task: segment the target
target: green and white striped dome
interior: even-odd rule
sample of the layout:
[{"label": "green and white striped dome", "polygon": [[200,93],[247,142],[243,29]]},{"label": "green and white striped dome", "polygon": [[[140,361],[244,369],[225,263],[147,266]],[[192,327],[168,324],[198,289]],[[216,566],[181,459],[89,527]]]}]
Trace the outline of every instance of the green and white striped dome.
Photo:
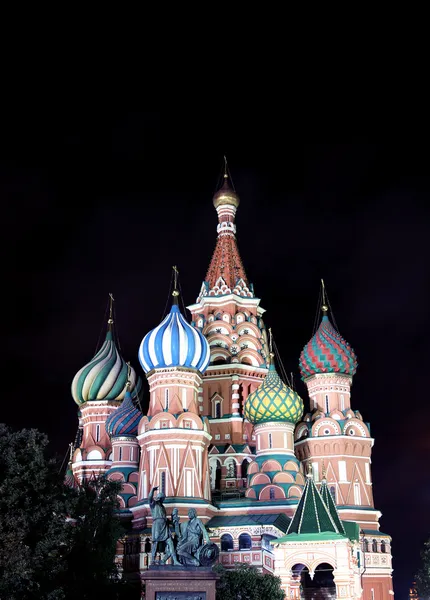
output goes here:
[{"label": "green and white striped dome", "polygon": [[[120,354],[114,341],[112,332],[109,328],[105,341],[100,349],[88,364],[81,368],[75,376],[72,383],[71,390],[74,401],[79,405],[89,401],[104,400],[115,400],[120,401],[124,399],[127,390],[126,386],[128,379],[128,365]],[[137,377],[133,368],[130,368],[130,390],[133,396],[138,393],[141,387],[141,380]]]}]

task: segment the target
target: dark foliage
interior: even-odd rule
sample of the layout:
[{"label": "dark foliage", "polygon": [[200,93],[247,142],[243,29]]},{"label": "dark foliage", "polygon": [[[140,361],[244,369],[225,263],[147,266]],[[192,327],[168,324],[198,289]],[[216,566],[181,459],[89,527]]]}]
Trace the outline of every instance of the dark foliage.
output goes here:
[{"label": "dark foliage", "polygon": [[416,577],[416,589],[421,600],[430,600],[430,539],[425,544],[423,549],[421,553],[422,564],[420,569]]},{"label": "dark foliage", "polygon": [[280,586],[281,582],[280,578],[270,574],[261,574],[255,567],[244,564],[238,566],[234,569],[228,570],[220,565],[216,566],[216,570],[221,577],[217,585],[217,600],[259,600],[263,599],[278,600],[284,600],[285,596]]},{"label": "dark foliage", "polygon": [[128,585],[120,581],[114,562],[116,543],[123,531],[115,512],[120,484],[98,478],[75,490],[64,486],[57,464],[46,457],[47,437],[36,430],[25,430],[14,432],[0,423],[0,599],[5,600],[67,600],[78,597],[83,600],[98,597],[110,600],[125,597],[133,598]]}]

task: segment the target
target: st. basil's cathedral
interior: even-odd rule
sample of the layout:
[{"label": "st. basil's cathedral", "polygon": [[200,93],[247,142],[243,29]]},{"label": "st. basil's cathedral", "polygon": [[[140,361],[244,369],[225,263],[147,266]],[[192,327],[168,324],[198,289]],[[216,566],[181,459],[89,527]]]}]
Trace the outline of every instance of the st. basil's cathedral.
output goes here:
[{"label": "st. basil's cathedral", "polygon": [[72,395],[78,407],[79,427],[65,481],[71,486],[100,474],[123,484],[119,500],[121,518],[129,524],[129,534],[118,547],[117,559],[127,573],[138,577],[151,563],[151,515],[147,498],[152,488],[158,486],[164,495],[167,512],[178,509],[181,519],[186,519],[189,508],[194,508],[220,550],[220,562],[227,568],[242,562],[280,576],[286,599],[312,597],[318,587],[329,598],[387,600],[393,598],[391,537],[379,530],[380,511],[374,508],[371,469],[372,438],[369,425],[351,402],[351,386],[357,367],[356,355],[331,322],[323,288],[320,325],[300,354],[299,368],[309,396],[309,412],[304,413],[304,403],[296,391],[281,378],[282,364],[275,360],[271,332],[267,331],[263,319],[264,311],[245,272],[237,245],[235,219],[240,200],[225,168],[223,185],[212,198],[218,217],[216,247],[195,303],[189,307],[191,324],[181,310],[176,267],[170,311],[161,322],[143,337],[137,355],[149,385],[148,413],[142,414],[140,407],[141,378],[121,354],[113,323],[112,300],[105,341],[97,353],[73,378]]}]

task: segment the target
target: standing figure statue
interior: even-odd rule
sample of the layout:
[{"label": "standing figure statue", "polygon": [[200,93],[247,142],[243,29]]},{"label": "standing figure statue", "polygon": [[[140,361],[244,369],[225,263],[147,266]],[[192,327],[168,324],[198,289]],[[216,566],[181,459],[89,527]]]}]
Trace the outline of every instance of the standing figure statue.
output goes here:
[{"label": "standing figure statue", "polygon": [[154,498],[155,491],[158,490],[158,486],[152,489],[148,497],[152,518],[152,562],[155,563],[155,558],[159,542],[165,542],[166,548],[163,564],[171,557],[175,566],[180,564],[177,558],[176,553],[171,536],[166,515],[166,511],[163,504],[165,497],[164,493],[160,493]]},{"label": "standing figure statue", "polygon": [[201,542],[202,536],[205,544],[211,544],[209,536],[204,526],[198,517],[195,509],[191,508],[188,512],[189,522],[181,524],[180,532],[180,536],[176,550],[182,564],[187,565],[199,566],[200,562],[197,556],[197,552],[201,546]]}]

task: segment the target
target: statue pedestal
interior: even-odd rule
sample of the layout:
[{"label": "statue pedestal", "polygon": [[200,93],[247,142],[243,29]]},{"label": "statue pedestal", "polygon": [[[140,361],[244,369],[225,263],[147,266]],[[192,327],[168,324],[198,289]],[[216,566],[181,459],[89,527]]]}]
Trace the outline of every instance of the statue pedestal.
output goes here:
[{"label": "statue pedestal", "polygon": [[141,573],[141,576],[146,585],[145,600],[215,600],[216,594],[216,581],[220,578],[217,574],[213,572],[212,568],[200,567],[183,567],[172,565],[163,565],[161,566],[151,566],[148,570]]}]

